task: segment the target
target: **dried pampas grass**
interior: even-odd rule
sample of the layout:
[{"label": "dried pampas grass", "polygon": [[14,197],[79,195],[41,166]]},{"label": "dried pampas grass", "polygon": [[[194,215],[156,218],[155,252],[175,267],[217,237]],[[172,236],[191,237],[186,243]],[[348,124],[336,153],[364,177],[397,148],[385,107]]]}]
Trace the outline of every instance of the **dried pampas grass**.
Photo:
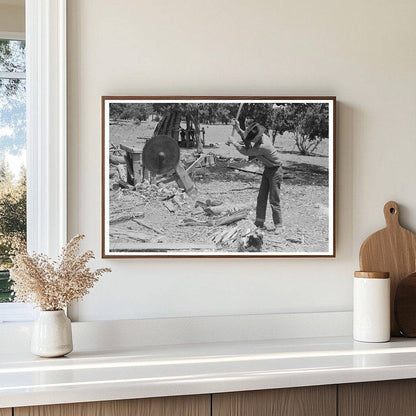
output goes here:
[{"label": "dried pampas grass", "polygon": [[85,235],[77,235],[63,248],[58,260],[54,261],[44,254],[35,254],[29,255],[25,249],[19,252],[13,257],[13,266],[10,272],[10,277],[13,282],[12,288],[15,294],[14,302],[26,302],[36,304],[40,309],[50,311],[59,310],[69,305],[72,301],[80,299],[86,295],[103,273],[112,271],[108,268],[103,268],[91,271],[86,264],[95,257],[92,251],[88,251],[82,254],[78,254],[80,242]]}]

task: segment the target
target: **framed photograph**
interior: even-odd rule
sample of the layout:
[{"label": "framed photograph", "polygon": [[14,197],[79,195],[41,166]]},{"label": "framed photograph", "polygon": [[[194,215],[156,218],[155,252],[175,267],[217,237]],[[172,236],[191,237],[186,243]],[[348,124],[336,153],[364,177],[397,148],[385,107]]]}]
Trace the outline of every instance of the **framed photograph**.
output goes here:
[{"label": "framed photograph", "polygon": [[174,97],[104,96],[102,100],[102,257],[335,257],[335,151],[336,97],[248,97]]}]

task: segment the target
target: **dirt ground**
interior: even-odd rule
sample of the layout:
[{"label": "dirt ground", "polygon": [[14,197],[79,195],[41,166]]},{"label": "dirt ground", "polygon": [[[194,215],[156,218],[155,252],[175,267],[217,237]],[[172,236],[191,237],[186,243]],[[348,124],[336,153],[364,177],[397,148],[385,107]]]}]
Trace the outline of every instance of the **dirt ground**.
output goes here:
[{"label": "dirt ground", "polygon": [[[137,247],[137,251],[161,247],[160,251],[172,244],[177,244],[178,250],[197,247],[196,251],[238,252],[238,239],[228,244],[224,241],[216,244],[218,235],[252,227],[255,216],[254,209],[249,212],[247,218],[231,225],[216,226],[211,224],[186,226],[191,221],[211,222],[201,205],[208,200],[236,206],[252,203],[254,208],[261,179],[261,175],[234,170],[232,167],[262,172],[262,167],[250,162],[232,146],[224,144],[232,129],[231,125],[202,125],[206,130],[204,153],[214,155],[215,165],[197,168],[192,175],[198,192],[194,196],[189,196],[179,190],[175,181],[161,186],[145,184],[136,190],[121,189],[113,190],[110,182],[110,220],[126,213],[136,213],[138,221],[130,220],[115,223],[110,226],[110,250],[115,250],[125,242]],[[298,153],[293,137],[288,133],[276,138],[275,144],[284,167],[284,178],[281,190],[283,228],[277,232],[264,231],[262,253],[304,253],[328,251],[328,203],[329,198],[328,177],[328,140],[324,140],[319,146],[314,156],[303,156]],[[124,144],[140,148],[144,146],[146,139],[152,136],[156,123],[148,121],[139,125],[132,122],[115,123],[110,126],[110,142],[115,145]],[[195,159],[194,149],[181,149],[181,159],[186,167]],[[270,206],[267,211],[266,224],[272,225]],[[174,202],[166,207],[166,201]]]}]

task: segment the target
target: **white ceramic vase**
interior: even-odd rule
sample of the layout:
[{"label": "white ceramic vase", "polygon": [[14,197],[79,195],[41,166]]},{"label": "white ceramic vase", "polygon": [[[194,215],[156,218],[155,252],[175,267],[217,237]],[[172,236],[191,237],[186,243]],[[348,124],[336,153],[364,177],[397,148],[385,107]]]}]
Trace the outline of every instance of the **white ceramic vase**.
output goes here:
[{"label": "white ceramic vase", "polygon": [[39,318],[35,321],[33,329],[31,348],[32,353],[41,357],[51,358],[64,356],[73,350],[71,322],[62,309],[57,311],[40,311]]}]

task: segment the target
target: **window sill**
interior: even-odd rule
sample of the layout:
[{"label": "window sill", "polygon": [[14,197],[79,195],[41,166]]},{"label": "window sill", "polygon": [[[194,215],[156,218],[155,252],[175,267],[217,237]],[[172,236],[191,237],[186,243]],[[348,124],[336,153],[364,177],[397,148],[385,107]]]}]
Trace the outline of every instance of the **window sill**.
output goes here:
[{"label": "window sill", "polygon": [[35,317],[35,310],[31,304],[19,303],[0,303],[0,325],[19,325],[25,323],[29,323],[33,321]]}]

